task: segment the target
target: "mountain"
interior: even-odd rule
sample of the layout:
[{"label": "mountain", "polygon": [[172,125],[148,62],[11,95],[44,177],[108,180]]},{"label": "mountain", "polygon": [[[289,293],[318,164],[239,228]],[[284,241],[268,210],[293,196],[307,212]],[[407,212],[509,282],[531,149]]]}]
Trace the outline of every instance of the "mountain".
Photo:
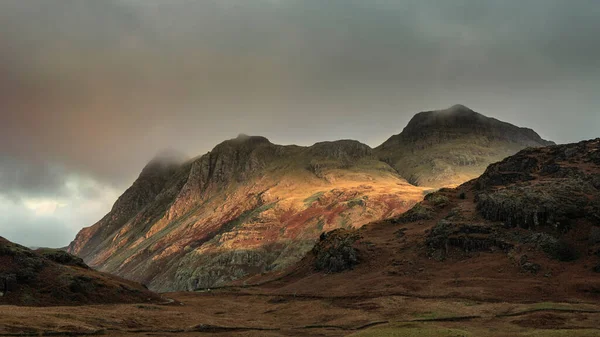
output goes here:
[{"label": "mountain", "polygon": [[31,250],[0,237],[0,304],[24,305],[33,306],[64,305],[74,305],[108,303],[126,303],[157,302],[162,301],[160,297],[146,289],[140,284],[122,279],[111,275],[92,270],[81,259],[60,250],[46,249]]},{"label": "mountain", "polygon": [[279,294],[293,294],[297,296],[338,296],[364,298],[374,294],[395,294],[422,299],[437,298],[506,302],[518,301],[593,302],[600,299],[600,138],[573,144],[527,149],[489,167],[482,176],[453,189],[445,188],[431,194],[409,211],[396,218],[375,222],[355,230],[339,229],[323,234],[313,250],[296,266],[278,274],[256,277],[244,282],[261,283],[270,281],[267,288]]},{"label": "mountain", "polygon": [[318,143],[309,147],[275,145],[263,137],[241,135],[218,145],[207,154],[182,163],[153,160],[129,189],[118,199],[110,213],[93,226],[82,230],[68,248],[69,252],[81,257],[92,267],[144,283],[154,290],[191,290],[219,285],[244,276],[284,268],[297,261],[308,252],[321,232],[341,227],[348,228],[358,227],[372,221],[400,214],[422,199],[425,189],[410,185],[390,167],[376,158],[371,148],[356,141],[348,140]]},{"label": "mountain", "polygon": [[411,183],[416,185],[434,187],[455,186],[478,176],[484,171],[489,164],[499,161],[526,147],[535,147],[551,145],[555,143],[544,140],[531,129],[523,128],[482,115],[462,105],[456,105],[445,110],[421,112],[415,115],[401,133],[392,137],[375,149],[376,155],[389,164]]},{"label": "mountain", "polygon": [[[179,155],[164,153],[150,162],[130,188],[118,199],[109,213],[93,226],[83,229],[69,246],[67,251],[82,258],[92,267],[146,284],[150,289],[158,291],[191,290],[219,286],[250,275],[280,271],[300,260],[312,248],[320,233],[338,228],[358,228],[367,223],[400,215],[421,200],[432,189],[428,186],[413,186],[404,177],[416,180],[398,165],[404,162],[429,162],[435,155],[450,167],[443,179],[429,179],[433,187],[442,182],[463,182],[489,161],[504,154],[511,154],[526,146],[544,143],[533,131],[519,128],[482,116],[462,107],[455,107],[447,111],[418,114],[400,135],[374,150],[362,143],[350,140],[317,143],[309,147],[275,145],[264,137],[241,135],[218,145],[207,154],[188,160]],[[448,154],[464,153],[479,150],[469,166],[448,161]],[[462,122],[472,123],[471,127],[459,128]],[[442,152],[444,138],[448,147]]]}]

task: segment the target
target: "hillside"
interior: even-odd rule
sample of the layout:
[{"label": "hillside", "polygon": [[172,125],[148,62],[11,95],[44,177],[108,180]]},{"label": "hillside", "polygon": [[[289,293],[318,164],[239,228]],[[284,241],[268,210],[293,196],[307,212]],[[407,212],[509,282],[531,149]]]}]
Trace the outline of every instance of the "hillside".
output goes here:
[{"label": "hillside", "polygon": [[[319,243],[295,269],[288,270],[284,277],[268,286],[288,293],[301,294],[305,293],[353,296],[367,292],[412,294],[427,297],[448,295],[479,300],[518,301],[570,301],[600,300],[600,139],[580,143],[525,150],[489,167],[483,175],[454,189],[444,189],[428,195],[425,200],[399,217],[370,224],[356,230],[339,229],[322,235]],[[263,282],[267,279],[258,277],[251,282]]]},{"label": "hillside", "polygon": [[445,110],[421,112],[414,116],[401,133],[392,137],[375,149],[376,156],[388,163],[412,184],[433,187],[455,186],[481,175],[489,164],[499,161],[527,147],[535,147],[551,145],[555,143],[544,140],[531,129],[523,128],[482,115],[462,105],[457,105]]},{"label": "hillside", "polygon": [[191,290],[219,285],[244,276],[284,268],[297,261],[312,248],[314,241],[321,232],[337,228],[359,227],[369,222],[401,214],[423,198],[424,189],[410,185],[386,164],[377,160],[368,146],[351,140],[318,143],[310,147],[274,145],[267,138],[241,135],[216,146],[210,153],[179,165],[148,165],[134,184],[115,204],[112,211],[95,225],[81,231],[68,249],[95,268],[141,282],[156,290]]},{"label": "hillside", "polygon": [[[396,165],[407,160],[427,161],[438,154],[441,162],[449,152],[440,150],[442,138],[431,146],[413,147],[433,139],[418,138],[418,134],[429,134],[432,128],[452,137],[447,143],[458,151],[464,149],[466,139],[493,134],[504,141],[479,143],[477,148],[487,154],[477,158],[475,166],[451,163],[445,183],[465,181],[484,164],[505,154],[511,154],[524,147],[544,142],[532,131],[528,131],[469,112],[468,121],[474,116],[490,123],[486,128],[456,128],[463,120],[463,108],[440,113],[422,113],[417,115],[401,135],[404,143],[411,134],[413,153],[405,157],[405,147],[383,146],[375,150],[364,144],[351,140],[318,143],[308,147],[275,145],[264,137],[243,135],[220,144],[207,154],[187,161],[180,155],[164,153],[149,163],[131,187],[118,199],[110,213],[93,226],[83,229],[69,246],[67,251],[82,258],[92,267],[146,284],[150,289],[159,291],[192,290],[219,286],[247,276],[282,270],[298,261],[310,250],[321,233],[338,228],[358,228],[367,223],[400,215],[422,199],[431,187],[410,185],[404,177],[413,177]],[[391,167],[388,162],[395,163],[391,158],[403,158]],[[435,187],[441,180],[428,180]],[[515,128],[518,132],[506,133]]]},{"label": "hillside", "polygon": [[60,250],[45,249],[31,250],[0,237],[0,304],[25,305],[30,306],[75,305],[109,303],[127,303],[158,302],[162,301],[159,296],[149,291],[140,284],[122,279],[108,274],[98,272],[91,269],[80,259]]}]

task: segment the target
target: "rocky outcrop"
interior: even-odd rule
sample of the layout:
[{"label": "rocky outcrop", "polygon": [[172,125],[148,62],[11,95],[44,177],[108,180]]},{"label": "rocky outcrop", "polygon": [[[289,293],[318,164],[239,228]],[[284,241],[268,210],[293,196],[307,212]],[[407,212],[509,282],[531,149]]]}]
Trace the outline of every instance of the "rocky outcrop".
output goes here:
[{"label": "rocky outcrop", "polygon": [[[438,260],[444,260],[451,256],[455,257],[476,252],[503,252],[512,258],[522,271],[535,274],[544,267],[522,252],[533,252],[553,261],[570,262],[585,258],[590,263],[597,265],[595,252],[600,252],[600,225],[598,212],[600,201],[600,167],[597,158],[600,148],[600,139],[572,144],[526,149],[500,162],[490,165],[482,176],[455,189],[444,189],[428,195],[423,202],[391,222],[405,225],[411,223],[425,226],[432,221],[437,221],[429,230],[425,242],[428,255]],[[475,209],[478,214],[466,216],[463,209]],[[475,197],[471,201],[468,197],[467,192]]]},{"label": "rocky outcrop", "polygon": [[491,252],[499,250],[506,251],[514,246],[502,234],[501,229],[496,227],[485,224],[475,224],[450,221],[443,219],[432,228],[426,240],[426,244],[430,250],[430,255],[439,260],[443,260],[449,253],[450,246],[456,248],[467,253],[472,252],[484,251]]},{"label": "rocky outcrop", "polygon": [[375,149],[376,156],[388,163],[410,182],[417,185],[435,187],[456,185],[479,176],[489,164],[496,162],[525,148],[551,145],[554,143],[544,140],[531,129],[521,128],[480,114],[462,105],[457,105],[445,110],[422,112],[414,116],[401,133],[392,137]]},{"label": "rocky outcrop", "polygon": [[358,251],[354,246],[356,242],[360,239],[360,235],[356,232],[342,229],[336,229],[336,230],[322,234],[319,241],[312,250],[315,260],[315,268],[320,271],[335,273],[351,269],[359,262],[359,255]]},{"label": "rocky outcrop", "polygon": [[[478,192],[476,198],[477,208],[486,219],[493,221],[501,221],[510,226],[535,229],[548,228],[561,232],[568,232],[579,219],[586,218],[593,221],[599,218],[598,207],[600,203],[598,179],[600,175],[589,167],[594,167],[598,141],[590,141],[576,144],[547,147],[542,150],[527,149],[499,163],[491,165],[477,181],[476,186]],[[502,185],[501,189],[495,188]]]},{"label": "rocky outcrop", "polygon": [[41,248],[33,251],[38,254],[47,259],[59,264],[69,266],[74,266],[86,269],[90,269],[81,258],[75,256],[70,254],[65,251],[57,249]]}]

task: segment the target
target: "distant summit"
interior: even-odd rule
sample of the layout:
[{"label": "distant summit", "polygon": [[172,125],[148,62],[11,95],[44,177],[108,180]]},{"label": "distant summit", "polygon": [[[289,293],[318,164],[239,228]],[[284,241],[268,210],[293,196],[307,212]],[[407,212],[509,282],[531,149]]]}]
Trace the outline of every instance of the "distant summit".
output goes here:
[{"label": "distant summit", "polygon": [[458,104],[444,110],[422,112],[415,115],[401,133],[390,138],[376,149],[377,155],[384,161],[388,163],[410,182],[417,185],[435,187],[459,184],[476,177],[482,173],[488,165],[513,154],[526,147],[537,147],[555,144],[543,139],[531,129],[518,127],[478,113],[463,105]]},{"label": "distant summit", "polygon": [[526,146],[543,146],[555,144],[553,142],[545,141],[531,129],[519,127],[483,115],[470,109],[463,105],[458,104],[444,110],[422,112],[415,115],[408,124],[400,135],[394,136],[384,143],[381,147],[393,146],[402,141],[413,141],[422,144],[432,144],[472,135],[480,135],[488,141],[499,140],[522,144]]}]

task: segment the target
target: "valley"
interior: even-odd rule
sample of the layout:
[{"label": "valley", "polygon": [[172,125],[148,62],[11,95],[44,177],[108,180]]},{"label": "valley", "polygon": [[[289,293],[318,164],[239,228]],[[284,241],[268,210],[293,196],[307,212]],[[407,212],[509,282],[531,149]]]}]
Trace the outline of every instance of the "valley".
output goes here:
[{"label": "valley", "polygon": [[12,307],[0,316],[0,336],[62,335],[151,336],[386,336],[422,336],[445,337],[468,336],[496,336],[500,337],[519,336],[575,336],[586,337],[597,336],[600,307],[596,301],[550,302],[535,299],[512,302],[475,299],[451,296],[412,296],[405,294],[388,294],[353,296],[301,296],[290,294],[279,294],[275,291],[256,288],[222,290],[200,293],[172,293],[166,295],[183,304],[157,305],[146,304],[87,306],[74,310],[70,307],[34,308]]},{"label": "valley", "polygon": [[425,196],[424,200],[403,214],[356,228],[340,228],[320,235],[317,244],[296,264],[284,269],[249,276],[225,285],[188,292],[162,293],[162,299],[145,303],[39,307],[3,306],[0,335],[14,336],[37,335],[182,336],[211,335],[242,336],[585,336],[598,336],[600,314],[600,240],[597,223],[600,213],[600,139],[572,144],[526,149],[500,162],[490,165],[482,176],[454,188],[444,188]]}]

